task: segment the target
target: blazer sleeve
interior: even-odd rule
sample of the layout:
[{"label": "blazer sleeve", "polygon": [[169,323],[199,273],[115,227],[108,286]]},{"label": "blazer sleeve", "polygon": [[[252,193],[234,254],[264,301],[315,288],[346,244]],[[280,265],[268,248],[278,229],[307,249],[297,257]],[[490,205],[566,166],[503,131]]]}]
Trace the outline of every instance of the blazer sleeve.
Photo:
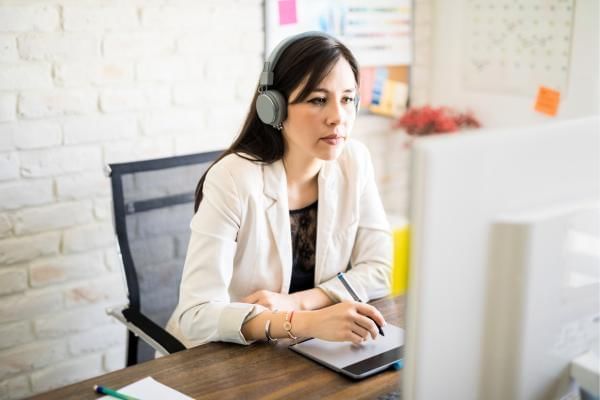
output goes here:
[{"label": "blazer sleeve", "polygon": [[[376,185],[373,167],[369,153],[365,146],[359,145],[356,152],[357,162],[355,166],[361,177],[359,186],[358,203],[359,215],[357,232],[353,246],[350,262],[351,268],[345,274],[347,279],[364,302],[389,295],[391,286],[391,274],[392,240],[391,231],[379,193]],[[336,277],[319,285],[334,299],[340,301],[352,298]]]},{"label": "blazer sleeve", "polygon": [[229,170],[219,162],[210,169],[206,177],[203,190],[203,199],[191,223],[191,235],[182,276],[179,303],[166,328],[182,341],[187,348],[212,341],[223,341],[244,344],[249,344],[241,333],[242,324],[266,309],[262,306],[242,303],[231,302],[228,290],[232,277],[237,235],[242,218],[242,203],[237,191],[235,182]]}]

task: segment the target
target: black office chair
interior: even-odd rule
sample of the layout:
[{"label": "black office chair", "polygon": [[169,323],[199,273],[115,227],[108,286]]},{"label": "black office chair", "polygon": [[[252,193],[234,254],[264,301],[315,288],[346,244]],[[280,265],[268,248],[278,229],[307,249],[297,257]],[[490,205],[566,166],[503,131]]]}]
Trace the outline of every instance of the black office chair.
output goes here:
[{"label": "black office chair", "polygon": [[[167,355],[186,348],[163,328],[178,302],[179,288],[184,260],[190,233],[189,225],[193,212],[196,185],[203,173],[222,152],[214,151],[205,153],[125,163],[110,164],[108,168],[112,186],[115,226],[127,285],[129,304],[122,307],[112,308],[106,311],[129,328],[127,358],[127,366],[153,359],[156,351]],[[145,341],[138,341],[139,336]]]}]

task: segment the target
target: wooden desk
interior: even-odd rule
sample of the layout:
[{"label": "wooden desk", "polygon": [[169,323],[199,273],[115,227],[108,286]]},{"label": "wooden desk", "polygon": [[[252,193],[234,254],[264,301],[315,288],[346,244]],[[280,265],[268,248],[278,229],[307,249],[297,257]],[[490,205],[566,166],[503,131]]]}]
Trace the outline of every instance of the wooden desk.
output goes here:
[{"label": "wooden desk", "polygon": [[[92,390],[94,383],[118,389],[150,375],[160,382],[196,399],[214,398],[219,400],[232,399],[375,399],[378,395],[400,389],[401,371],[388,370],[360,381],[356,381],[334,372],[288,349],[289,340],[280,340],[276,345],[260,342],[247,346],[224,343],[211,343],[150,361],[38,395],[33,399],[95,399],[99,397]],[[390,299],[381,299],[371,303],[380,310],[388,322],[404,327],[404,296]]]}]

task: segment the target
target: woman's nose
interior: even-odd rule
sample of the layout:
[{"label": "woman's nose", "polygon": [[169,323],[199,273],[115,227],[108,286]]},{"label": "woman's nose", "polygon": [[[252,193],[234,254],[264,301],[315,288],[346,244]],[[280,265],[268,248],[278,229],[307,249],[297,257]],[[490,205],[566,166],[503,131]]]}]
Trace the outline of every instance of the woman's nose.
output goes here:
[{"label": "woman's nose", "polygon": [[337,101],[329,104],[327,115],[327,125],[338,125],[344,122],[347,118],[347,111],[344,106],[341,102]]}]

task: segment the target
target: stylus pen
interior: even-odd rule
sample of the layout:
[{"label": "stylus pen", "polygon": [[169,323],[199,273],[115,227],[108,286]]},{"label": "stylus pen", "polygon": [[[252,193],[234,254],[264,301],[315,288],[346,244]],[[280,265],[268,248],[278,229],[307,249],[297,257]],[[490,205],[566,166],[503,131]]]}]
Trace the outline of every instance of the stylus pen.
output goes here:
[{"label": "stylus pen", "polygon": [[120,393],[115,390],[108,388],[104,386],[96,385],[94,385],[94,391],[98,393],[110,396],[116,398],[124,400],[139,400],[136,398]]},{"label": "stylus pen", "polygon": [[[343,285],[349,293],[353,299],[357,302],[361,302],[362,304],[362,300],[360,299],[355,291],[346,279],[344,273],[340,271],[337,275],[337,276]],[[385,336],[385,335],[381,327],[372,318],[367,316],[367,318],[371,319],[376,325],[378,329],[379,334],[383,336]]]}]

